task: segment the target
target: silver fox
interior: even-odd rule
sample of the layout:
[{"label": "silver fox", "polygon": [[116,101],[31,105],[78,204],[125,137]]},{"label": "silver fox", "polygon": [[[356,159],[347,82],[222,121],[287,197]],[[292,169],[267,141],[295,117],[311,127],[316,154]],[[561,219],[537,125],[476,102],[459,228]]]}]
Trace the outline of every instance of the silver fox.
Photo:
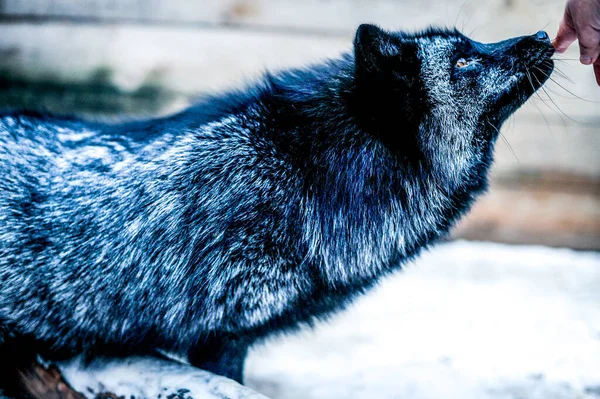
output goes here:
[{"label": "silver fox", "polygon": [[553,69],[552,48],[545,32],[492,44],[477,43],[454,30],[431,29],[420,33],[387,32],[370,24],[358,27],[353,52],[317,65],[270,74],[248,88],[210,97],[180,113],[166,118],[120,124],[93,123],[69,117],[5,111],[0,118],[0,348],[59,359],[83,353],[87,356],[149,354],[164,350],[187,356],[193,365],[242,381],[244,360],[248,347],[271,334],[292,330],[343,309],[350,301],[444,235],[487,187],[487,173],[493,158],[493,149],[501,124],[543,84]]}]

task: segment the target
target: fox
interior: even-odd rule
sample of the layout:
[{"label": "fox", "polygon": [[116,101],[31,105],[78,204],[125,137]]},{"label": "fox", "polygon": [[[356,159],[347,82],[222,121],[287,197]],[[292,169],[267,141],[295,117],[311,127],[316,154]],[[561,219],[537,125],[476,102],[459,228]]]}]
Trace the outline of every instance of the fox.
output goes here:
[{"label": "fox", "polygon": [[249,348],[271,336],[310,326],[340,311],[384,278],[448,235],[456,223],[487,188],[494,147],[504,121],[528,100],[545,82],[553,71],[553,48],[545,31],[484,45],[453,29],[431,28],[417,32],[390,31],[371,24],[361,24],[356,31],[352,50],[332,59],[304,67],[265,73],[261,79],[240,89],[208,95],[181,112],[162,117],[113,123],[84,120],[76,117],[12,110],[0,113],[0,350],[39,354],[50,360],[82,355],[87,357],[177,354],[192,365],[243,383],[244,361]]}]

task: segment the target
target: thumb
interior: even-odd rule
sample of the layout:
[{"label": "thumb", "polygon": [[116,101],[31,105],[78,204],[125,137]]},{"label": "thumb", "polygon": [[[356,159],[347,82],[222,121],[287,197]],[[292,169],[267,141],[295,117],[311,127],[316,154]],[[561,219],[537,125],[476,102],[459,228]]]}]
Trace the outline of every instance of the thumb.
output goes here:
[{"label": "thumb", "polygon": [[590,27],[586,27],[586,28],[578,32],[578,37],[580,49],[581,62],[585,64],[591,64],[595,62],[598,58],[600,51],[600,32],[597,31]]},{"label": "thumb", "polygon": [[572,43],[577,39],[577,35],[575,30],[563,18],[559,25],[559,28],[556,37],[552,40],[552,44],[558,53],[562,53],[567,50],[571,43]]}]

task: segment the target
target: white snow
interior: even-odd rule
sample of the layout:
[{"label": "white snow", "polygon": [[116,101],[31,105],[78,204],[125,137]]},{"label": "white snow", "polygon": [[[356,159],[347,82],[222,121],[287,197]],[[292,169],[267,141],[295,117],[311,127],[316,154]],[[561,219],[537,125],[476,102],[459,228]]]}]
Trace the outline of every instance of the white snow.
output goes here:
[{"label": "white snow", "polygon": [[[248,387],[275,399],[600,399],[600,253],[580,252],[570,250],[457,241],[437,246],[400,272],[384,281],[373,292],[357,301],[355,305],[312,330],[275,339],[253,350],[246,364]],[[111,392],[136,399],[165,397],[204,399],[212,398],[259,399],[264,397],[227,379],[171,361],[146,358],[131,358],[123,360],[96,361],[85,368],[78,359],[60,365],[67,379],[75,388],[91,397],[89,390]]]},{"label": "white snow", "polygon": [[80,358],[67,362],[61,363],[60,367],[66,381],[70,383],[73,388],[92,399],[96,394],[109,392],[125,398],[148,399],[162,398],[167,399],[221,399],[225,398],[236,399],[268,399],[226,378],[215,375],[188,365],[161,359],[145,357],[132,357],[127,359],[97,360],[86,366]]},{"label": "white snow", "polygon": [[246,365],[248,385],[274,399],[390,398],[431,399],[447,398],[474,399],[567,399],[600,398],[600,254],[541,247],[524,247],[458,241],[437,246],[396,275],[386,280],[373,292],[360,300],[351,308],[313,330],[277,339],[253,351]]}]

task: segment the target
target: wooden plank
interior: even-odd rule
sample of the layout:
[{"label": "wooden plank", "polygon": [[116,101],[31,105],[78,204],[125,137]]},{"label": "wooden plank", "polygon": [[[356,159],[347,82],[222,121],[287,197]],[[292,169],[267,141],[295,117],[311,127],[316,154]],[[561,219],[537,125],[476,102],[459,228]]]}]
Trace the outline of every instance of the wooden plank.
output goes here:
[{"label": "wooden plank", "polygon": [[[358,23],[368,20],[392,27],[402,23],[412,23],[414,27],[424,22],[453,23],[460,9],[467,16],[471,16],[476,7],[475,2],[467,3],[462,0],[426,0],[419,2],[404,0],[372,0],[368,1],[344,0],[306,0],[302,1],[288,0],[206,0],[199,2],[192,2],[184,0],[127,0],[113,1],[91,0],[5,0],[0,10],[4,15],[88,18],[137,21],[219,23],[321,30],[350,32]],[[484,8],[488,9],[504,5],[503,0],[487,0]]]},{"label": "wooden plank", "polygon": [[234,29],[188,29],[184,28],[126,25],[75,25],[68,23],[19,23],[0,25],[0,70],[33,80],[50,79],[59,82],[84,82],[92,79],[102,72],[110,83],[126,90],[134,90],[144,84],[151,82],[188,94],[214,89],[219,89],[238,83],[243,79],[258,76],[265,68],[274,69],[301,65],[336,55],[351,48],[351,38],[324,37],[318,38],[312,36],[273,34],[267,32],[241,31]]},{"label": "wooden plank", "polygon": [[[27,397],[34,399],[87,399],[84,395],[76,391],[67,383],[57,367],[55,366],[44,367],[39,362],[35,362],[17,371],[20,384],[24,387],[23,392],[27,394]],[[119,398],[115,395],[107,394],[105,398]]]},{"label": "wooden plank", "polygon": [[[187,94],[220,89],[258,75],[265,69],[275,70],[284,67],[301,65],[330,57],[351,49],[352,35],[326,37],[233,29],[189,29],[182,27],[160,26],[71,24],[62,21],[42,24],[30,23],[0,24],[0,71],[30,80],[51,79],[55,82],[83,82],[97,79],[100,75],[122,90],[135,90],[144,84],[154,84]],[[568,118],[596,124],[600,106],[600,91],[595,83],[591,67],[582,66],[576,61],[560,62],[560,69],[576,83],[571,83],[555,74],[556,83],[550,82],[546,87],[553,100],[547,100],[545,92],[540,92],[541,99],[535,99],[520,112],[538,116],[537,104],[545,116],[563,118],[568,123],[575,123]],[[566,57],[576,58],[576,51],[574,47]],[[558,105],[562,111],[551,111]],[[567,92],[559,84],[575,94]],[[574,96],[584,97],[585,101]]]},{"label": "wooden plank", "polygon": [[528,32],[547,25],[554,29],[565,2],[561,0],[550,0],[542,2],[535,0],[420,0],[262,0],[206,0],[195,2],[183,0],[5,0],[0,5],[0,13],[11,16],[91,18],[98,20],[125,21],[138,21],[162,23],[206,23],[265,27],[350,33],[362,22],[375,22],[389,28],[421,28],[429,24],[448,25],[457,25],[469,30],[481,25],[485,26],[483,37],[494,37],[495,26],[501,27],[501,38],[510,33],[521,31]]},{"label": "wooden plank", "polygon": [[0,12],[5,15],[12,16],[19,16],[89,18],[98,20],[109,19],[116,20],[165,22],[169,21],[184,22],[210,22],[214,23],[223,22],[223,13],[232,6],[235,2],[231,0],[216,1],[212,0],[196,2],[184,1],[136,0],[120,0],[116,1],[94,0],[80,0],[76,1],[70,0],[5,0],[0,7]]},{"label": "wooden plank", "polygon": [[556,178],[549,176],[548,180],[538,179],[522,182],[495,182],[488,193],[476,203],[473,209],[459,224],[453,234],[454,237],[475,240],[492,241],[519,244],[531,244],[573,248],[587,250],[600,250],[600,180],[578,181],[568,181],[562,184],[556,182]]},{"label": "wooden plank", "polygon": [[40,364],[36,359],[36,354],[32,352],[30,348],[25,347],[21,344],[17,344],[13,341],[9,340],[3,342],[0,352],[0,378],[3,390],[0,394],[0,398],[58,399],[87,399],[84,395],[76,391],[66,382],[58,368],[52,365],[47,367]]}]

